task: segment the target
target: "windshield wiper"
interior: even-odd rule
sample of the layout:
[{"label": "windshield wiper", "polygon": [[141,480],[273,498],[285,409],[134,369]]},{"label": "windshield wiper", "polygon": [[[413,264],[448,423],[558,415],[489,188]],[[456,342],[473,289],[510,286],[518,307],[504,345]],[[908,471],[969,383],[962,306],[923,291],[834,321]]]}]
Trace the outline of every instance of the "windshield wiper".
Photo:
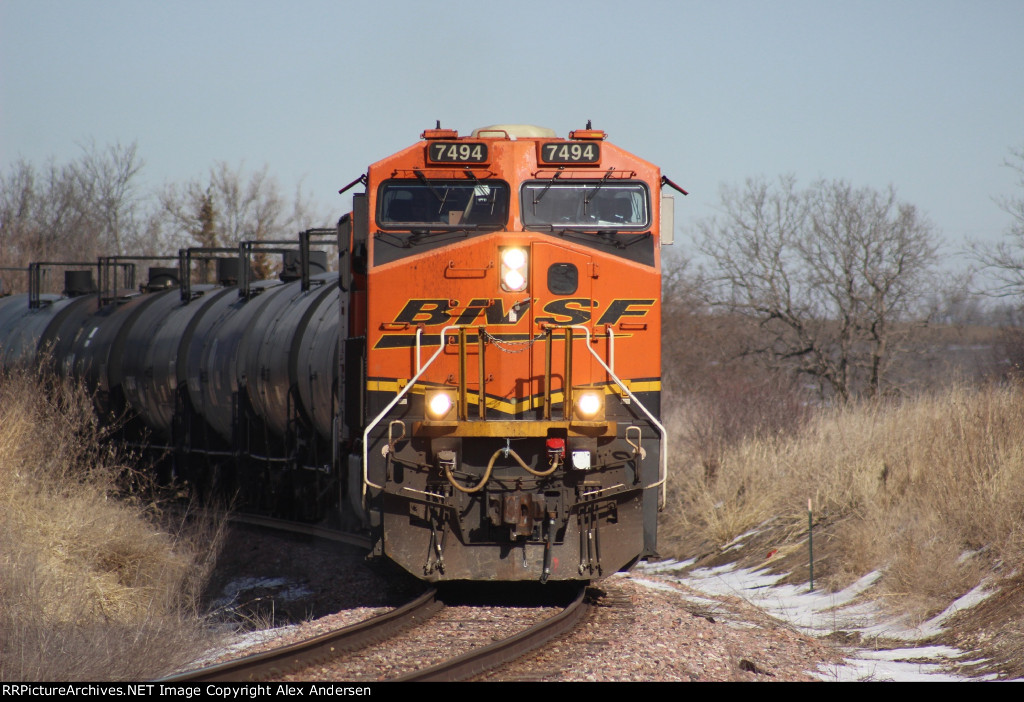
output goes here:
[{"label": "windshield wiper", "polygon": [[600,182],[596,185],[594,189],[589,195],[584,197],[584,214],[588,214],[587,209],[596,194],[608,180],[615,169],[612,166],[606,173]]},{"label": "windshield wiper", "polygon": [[444,204],[446,197],[442,196],[425,176],[422,171],[413,169],[413,171],[418,180],[429,190],[442,205]]},{"label": "windshield wiper", "polygon": [[[556,180],[563,174],[564,167],[559,167],[558,171],[546,184],[539,194],[534,197],[533,201],[534,209],[537,206],[548,190],[554,182]],[[536,212],[536,209],[533,211]]]}]

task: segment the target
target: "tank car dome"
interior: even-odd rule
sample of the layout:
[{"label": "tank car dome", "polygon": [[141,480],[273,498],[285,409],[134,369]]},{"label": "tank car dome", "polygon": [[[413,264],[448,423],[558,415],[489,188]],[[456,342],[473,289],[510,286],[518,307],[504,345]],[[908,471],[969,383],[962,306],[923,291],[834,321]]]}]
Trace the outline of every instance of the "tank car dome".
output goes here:
[{"label": "tank car dome", "polygon": [[148,281],[145,287],[146,292],[155,292],[179,285],[178,279],[179,271],[177,267],[149,267]]},{"label": "tank car dome", "polygon": [[92,272],[88,270],[70,270],[64,272],[65,282],[65,288],[62,294],[68,297],[76,297],[89,294],[93,294],[97,291]]}]

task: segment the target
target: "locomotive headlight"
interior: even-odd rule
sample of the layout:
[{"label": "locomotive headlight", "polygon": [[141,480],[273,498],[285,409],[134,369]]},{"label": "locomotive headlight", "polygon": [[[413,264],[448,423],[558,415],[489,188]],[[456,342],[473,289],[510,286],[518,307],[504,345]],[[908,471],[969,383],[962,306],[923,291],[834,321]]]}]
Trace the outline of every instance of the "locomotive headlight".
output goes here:
[{"label": "locomotive headlight", "polygon": [[528,257],[525,249],[516,247],[508,247],[500,249],[501,271],[501,288],[507,291],[516,292],[524,290],[527,285]]},{"label": "locomotive headlight", "polygon": [[454,404],[452,396],[449,392],[441,390],[435,390],[431,391],[427,391],[425,398],[426,402],[426,414],[429,420],[440,420],[444,419],[449,415],[453,408]]},{"label": "locomotive headlight", "polygon": [[578,415],[583,419],[589,420],[598,417],[603,408],[603,394],[593,390],[589,390],[578,393],[576,400],[576,407]]}]

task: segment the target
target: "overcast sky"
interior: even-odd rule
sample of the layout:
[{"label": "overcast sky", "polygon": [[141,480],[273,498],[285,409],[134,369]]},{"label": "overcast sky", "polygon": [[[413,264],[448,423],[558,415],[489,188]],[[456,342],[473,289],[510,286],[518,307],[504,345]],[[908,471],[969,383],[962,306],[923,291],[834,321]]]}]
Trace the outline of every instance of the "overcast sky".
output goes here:
[{"label": "overcast sky", "polygon": [[794,173],[803,185],[821,177],[847,179],[857,186],[896,187],[901,198],[920,207],[954,246],[970,237],[995,240],[1010,222],[992,198],[1014,194],[1015,176],[1002,164],[1012,147],[1024,146],[1024,0],[797,1],[513,0],[507,2],[250,0],[0,0],[0,169],[19,156],[38,164],[74,159],[89,140],[100,146],[136,142],[152,185],[203,177],[215,160],[256,170],[266,164],[287,191],[300,182],[333,217],[349,206],[336,190],[363,173],[368,164],[411,143],[436,120],[461,132],[500,122],[534,123],[554,128],[561,136],[591,119],[612,141],[654,162],[692,195],[677,200],[677,222],[684,236],[694,220],[712,214],[721,183],[738,184],[749,176]]}]

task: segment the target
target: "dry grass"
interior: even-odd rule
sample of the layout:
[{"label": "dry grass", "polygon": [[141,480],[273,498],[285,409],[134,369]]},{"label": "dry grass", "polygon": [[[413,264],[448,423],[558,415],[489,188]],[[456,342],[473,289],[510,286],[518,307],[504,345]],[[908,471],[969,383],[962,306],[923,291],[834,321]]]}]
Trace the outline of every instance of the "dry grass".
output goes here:
[{"label": "dry grass", "polygon": [[[712,551],[752,528],[770,529],[774,545],[783,551],[807,540],[807,499],[813,500],[816,522],[815,573],[837,588],[872,570],[883,571],[880,593],[899,610],[921,614],[940,609],[1006,562],[1017,563],[1024,540],[1021,488],[1024,483],[1024,391],[1019,386],[972,389],[960,386],[934,394],[905,400],[852,405],[820,411],[794,431],[744,438],[721,450],[716,471],[709,476],[704,460],[692,456],[678,461],[673,472],[671,500],[664,524],[662,550],[685,556],[683,543],[705,542]],[[680,434],[690,423],[685,406],[672,421]]]},{"label": "dry grass", "polygon": [[138,484],[137,474],[120,464],[108,449],[104,449],[88,398],[80,389],[52,381],[41,381],[24,372],[0,377],[0,680],[87,680],[140,679],[160,675],[189,658],[204,635],[195,605],[213,555],[209,527],[176,525],[152,502],[126,492],[127,483]]}]

